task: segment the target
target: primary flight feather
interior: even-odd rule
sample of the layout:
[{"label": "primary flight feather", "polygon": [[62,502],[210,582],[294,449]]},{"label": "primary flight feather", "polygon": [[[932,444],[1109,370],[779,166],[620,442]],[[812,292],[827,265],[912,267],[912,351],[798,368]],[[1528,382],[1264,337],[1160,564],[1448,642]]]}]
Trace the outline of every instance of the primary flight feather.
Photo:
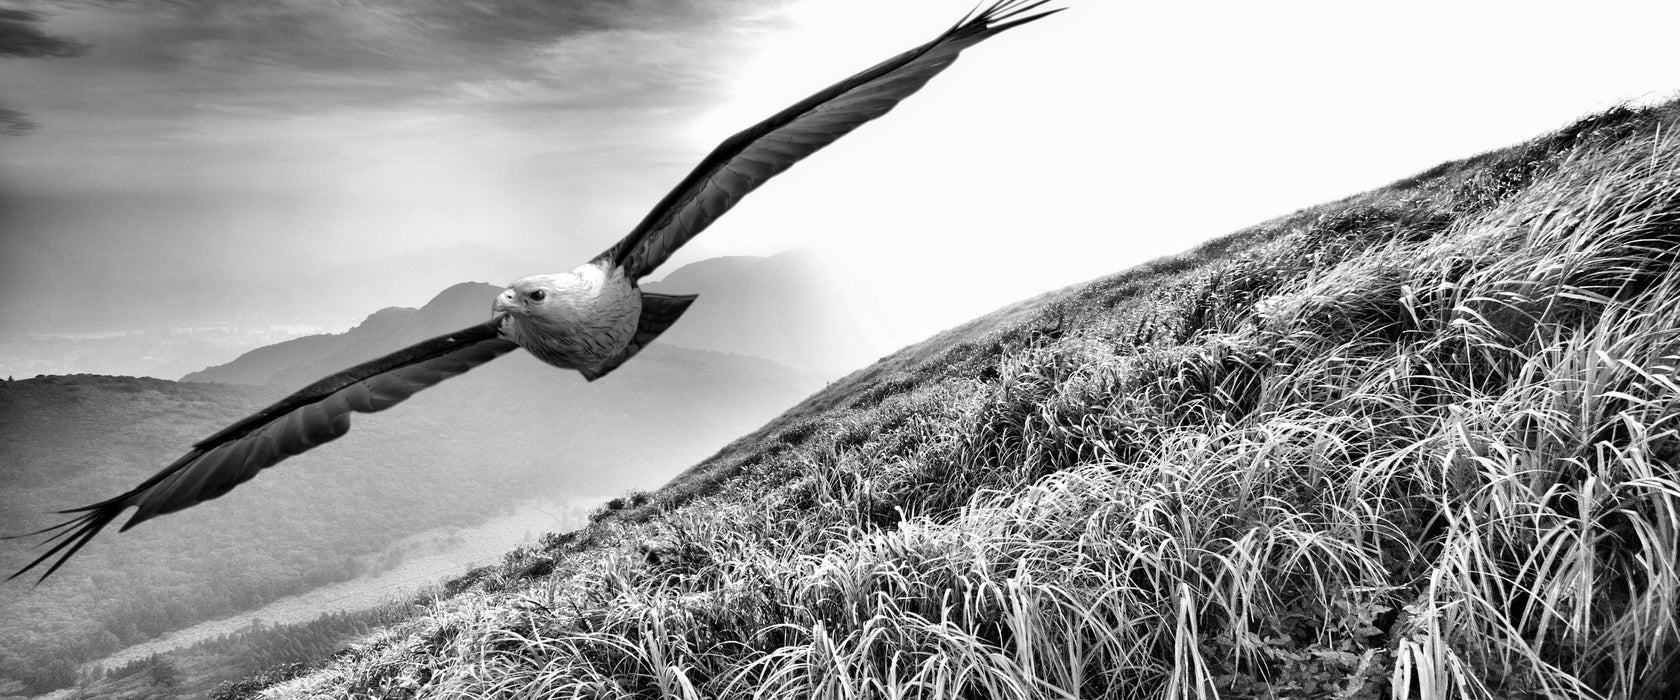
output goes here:
[{"label": "primary flight feather", "polygon": [[642,292],[637,283],[759,185],[802,159],[888,111],[952,63],[962,50],[1008,29],[1052,14],[1060,9],[1034,11],[1049,0],[1001,0],[967,16],[938,37],[839,82],[726,139],[650,211],[628,235],[590,261],[570,271],[528,276],[515,281],[495,299],[489,321],[420,343],[326,377],[195,444],[189,452],[130,491],[99,503],[65,511],[74,518],[30,535],[49,534],[50,549],[8,578],[15,578],[50,561],[40,580],[46,579],[130,506],[138,510],[120,529],[218,497],[266,468],[347,433],[352,412],[374,413],[401,402],[417,392],[521,347],[550,365],[579,371],[592,382],[617,368],[674,323],[696,297]]}]

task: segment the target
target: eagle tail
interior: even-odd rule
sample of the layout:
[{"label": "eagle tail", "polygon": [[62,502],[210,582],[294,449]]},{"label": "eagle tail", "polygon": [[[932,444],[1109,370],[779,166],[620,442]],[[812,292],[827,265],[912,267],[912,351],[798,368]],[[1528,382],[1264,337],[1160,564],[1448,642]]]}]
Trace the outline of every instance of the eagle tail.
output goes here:
[{"label": "eagle tail", "polygon": [[579,370],[588,380],[592,382],[608,374],[644,348],[674,323],[697,297],[697,295],[671,295],[642,292],[642,307],[636,332],[624,350],[611,359],[596,366]]}]

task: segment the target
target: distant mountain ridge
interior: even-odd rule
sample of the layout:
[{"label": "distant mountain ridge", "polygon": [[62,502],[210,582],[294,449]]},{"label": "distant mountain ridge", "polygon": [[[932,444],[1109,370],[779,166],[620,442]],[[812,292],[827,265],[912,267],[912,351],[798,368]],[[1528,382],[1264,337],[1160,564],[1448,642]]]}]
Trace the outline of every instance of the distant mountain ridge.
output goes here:
[{"label": "distant mountain ridge", "polygon": [[491,301],[501,288],[487,283],[467,282],[449,286],[421,308],[390,307],[374,312],[361,323],[342,334],[309,336],[270,345],[247,353],[230,362],[185,375],[181,381],[247,384],[284,384],[301,386],[318,378],[323,373],[350,366],[424,339],[464,327],[487,318]]},{"label": "distant mountain ridge", "polygon": [[[679,267],[663,278],[642,284],[646,291],[676,294],[698,294],[700,298],[677,324],[659,338],[659,346],[691,348],[766,359],[796,370],[834,375],[871,361],[890,350],[866,332],[870,322],[858,305],[847,303],[846,283],[807,252],[794,251],[767,257],[737,256],[713,258]],[[425,339],[488,319],[490,303],[503,287],[480,282],[465,282],[450,286],[420,308],[390,307],[375,312],[357,326],[341,334],[297,338],[250,351],[232,361],[185,375],[181,381],[302,386],[326,374]]]}]

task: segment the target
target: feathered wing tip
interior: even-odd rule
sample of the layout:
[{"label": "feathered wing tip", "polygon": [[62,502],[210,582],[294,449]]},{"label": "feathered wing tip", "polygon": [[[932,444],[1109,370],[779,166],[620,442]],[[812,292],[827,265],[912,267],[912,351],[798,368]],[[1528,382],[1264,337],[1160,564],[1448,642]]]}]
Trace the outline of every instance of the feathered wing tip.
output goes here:
[{"label": "feathered wing tip", "polygon": [[25,534],[0,537],[7,540],[54,533],[36,547],[53,545],[49,550],[5,579],[10,581],[19,577],[58,556],[36,581],[37,586],[51,575],[114,520],[129,506],[131,492],[115,499],[92,505],[58,512],[65,514],[83,513],[62,523]]},{"label": "feathered wing tip", "polygon": [[[37,544],[36,548],[52,545],[47,551],[5,579],[11,581],[57,557],[35,582],[37,586],[54,573],[82,548],[130,507],[138,505],[140,497],[158,482],[189,464],[203,454],[203,450],[196,448],[137,487],[115,497],[93,504],[55,512],[75,516],[63,522],[32,532],[16,535],[0,536],[0,540],[22,539],[51,533],[49,537]],[[129,519],[120,530],[125,531],[144,519],[137,516]]]},{"label": "feathered wing tip", "polygon": [[999,0],[982,9],[979,5],[951,28],[950,32],[957,32],[968,26],[977,26],[984,30],[1000,31],[1062,11],[1067,8],[1056,8],[1023,17],[1021,15],[1032,11],[1048,3],[1051,0]]}]

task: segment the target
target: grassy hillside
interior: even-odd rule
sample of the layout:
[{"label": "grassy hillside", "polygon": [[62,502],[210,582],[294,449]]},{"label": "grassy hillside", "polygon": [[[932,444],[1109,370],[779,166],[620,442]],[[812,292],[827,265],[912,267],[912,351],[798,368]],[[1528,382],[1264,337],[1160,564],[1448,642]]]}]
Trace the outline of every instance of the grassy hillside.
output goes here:
[{"label": "grassy hillside", "polygon": [[1021,303],[905,350],[832,386],[653,493],[465,580],[415,618],[368,637],[314,672],[267,691],[279,697],[1185,697],[1666,697],[1673,689],[1680,625],[1680,404],[1674,366],[1680,358],[1680,106],[1612,110],[1526,144],[1441,166],[1378,190],[1266,222],[1183,255]]}]

